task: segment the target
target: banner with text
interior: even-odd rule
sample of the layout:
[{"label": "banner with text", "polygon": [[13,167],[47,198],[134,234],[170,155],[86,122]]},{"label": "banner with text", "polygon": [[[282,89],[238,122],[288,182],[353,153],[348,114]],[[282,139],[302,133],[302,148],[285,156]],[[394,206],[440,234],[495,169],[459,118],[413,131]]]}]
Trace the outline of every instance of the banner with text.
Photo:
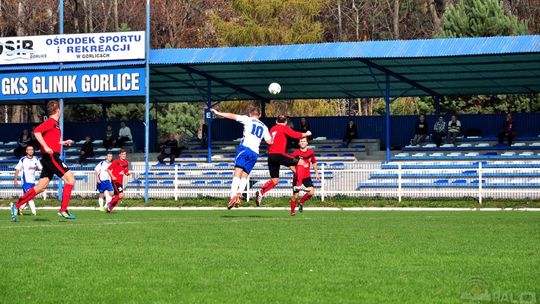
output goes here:
[{"label": "banner with text", "polygon": [[145,59],[145,31],[139,31],[137,32],[126,32],[83,34],[56,35],[34,36],[20,37],[0,38],[0,65],[8,65],[32,63],[73,62],[121,60]]},{"label": "banner with text", "polygon": [[132,96],[145,96],[145,68],[129,68],[127,69],[89,70],[36,72],[0,74],[0,100],[41,99],[70,98],[111,97]]}]

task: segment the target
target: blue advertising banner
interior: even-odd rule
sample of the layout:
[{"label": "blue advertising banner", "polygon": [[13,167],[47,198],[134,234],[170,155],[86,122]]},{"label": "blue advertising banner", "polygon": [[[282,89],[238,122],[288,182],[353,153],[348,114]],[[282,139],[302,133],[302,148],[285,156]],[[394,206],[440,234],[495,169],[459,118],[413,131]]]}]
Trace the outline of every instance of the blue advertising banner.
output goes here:
[{"label": "blue advertising banner", "polygon": [[37,99],[72,98],[137,96],[145,96],[144,86],[146,77],[144,68],[128,68],[126,69],[90,70],[71,70],[39,72],[18,73],[0,74],[0,100]]}]

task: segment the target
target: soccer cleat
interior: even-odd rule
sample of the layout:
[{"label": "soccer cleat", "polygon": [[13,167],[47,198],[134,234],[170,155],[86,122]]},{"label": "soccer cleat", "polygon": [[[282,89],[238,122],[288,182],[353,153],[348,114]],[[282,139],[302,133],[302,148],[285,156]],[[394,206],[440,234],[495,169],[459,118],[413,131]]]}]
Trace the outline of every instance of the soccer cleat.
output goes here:
[{"label": "soccer cleat", "polygon": [[257,207],[259,207],[261,203],[263,196],[259,189],[257,192],[256,190],[255,197],[255,202]]},{"label": "soccer cleat", "polygon": [[16,206],[16,204],[12,202],[11,204],[10,202],[10,208],[12,220],[15,222],[17,221],[17,217],[18,209]]},{"label": "soccer cleat", "polygon": [[238,200],[238,196],[236,195],[232,197],[229,202],[227,206],[228,211],[229,210],[236,206]]},{"label": "soccer cleat", "polygon": [[299,204],[299,209],[298,210],[301,214],[303,211],[303,204]]},{"label": "soccer cleat", "polygon": [[242,202],[241,194],[238,194],[237,197],[237,199],[234,205],[235,208],[239,208],[241,206]]},{"label": "soccer cleat", "polygon": [[290,215],[291,216],[295,216],[295,212],[291,212]]},{"label": "soccer cleat", "polygon": [[297,192],[298,191],[304,191],[304,192],[308,191],[308,190],[307,186],[306,188],[303,184],[299,186],[294,186],[293,189],[293,191]]},{"label": "soccer cleat", "polygon": [[109,203],[106,203],[103,210],[104,211],[109,214],[113,213],[112,212],[112,209],[111,211]]},{"label": "soccer cleat", "polygon": [[66,210],[67,211],[59,212],[58,211],[58,215],[63,218],[66,219],[70,220],[74,220],[77,218],[73,215],[72,215]]}]

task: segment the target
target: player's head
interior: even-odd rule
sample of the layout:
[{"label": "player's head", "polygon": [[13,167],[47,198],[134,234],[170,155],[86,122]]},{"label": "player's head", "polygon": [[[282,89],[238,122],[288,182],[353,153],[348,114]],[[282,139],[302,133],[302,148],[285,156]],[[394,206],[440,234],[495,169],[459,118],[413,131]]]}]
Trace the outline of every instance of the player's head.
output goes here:
[{"label": "player's head", "polygon": [[304,137],[300,139],[299,142],[299,147],[302,149],[306,148],[308,144],[308,141],[306,137]]},{"label": "player's head", "polygon": [[54,115],[58,113],[59,113],[60,109],[59,102],[56,100],[52,100],[48,102],[47,107],[48,114],[49,116]]},{"label": "player's head", "polygon": [[110,151],[109,153],[107,153],[106,157],[106,161],[109,162],[111,162],[113,157],[113,155]]},{"label": "player's head", "polygon": [[26,148],[26,155],[30,157],[32,157],[34,154],[34,147],[30,145],[29,144]]},{"label": "player's head", "polygon": [[279,115],[276,120],[276,123],[279,124],[283,125],[287,125],[288,119],[288,117],[284,115]]},{"label": "player's head", "polygon": [[121,149],[119,153],[119,159],[124,160],[126,159],[127,155],[127,153],[125,149]]},{"label": "player's head", "polygon": [[260,113],[259,108],[255,106],[250,106],[248,109],[248,116],[251,117],[259,118],[261,116]]}]

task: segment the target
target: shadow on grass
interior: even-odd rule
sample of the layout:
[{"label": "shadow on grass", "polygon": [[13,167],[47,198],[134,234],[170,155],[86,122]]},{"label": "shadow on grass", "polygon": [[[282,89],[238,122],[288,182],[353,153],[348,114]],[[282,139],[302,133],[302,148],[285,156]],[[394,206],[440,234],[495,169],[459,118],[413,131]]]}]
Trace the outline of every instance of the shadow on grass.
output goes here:
[{"label": "shadow on grass", "polygon": [[50,222],[50,219],[42,218],[35,218],[34,217],[33,222]]}]

